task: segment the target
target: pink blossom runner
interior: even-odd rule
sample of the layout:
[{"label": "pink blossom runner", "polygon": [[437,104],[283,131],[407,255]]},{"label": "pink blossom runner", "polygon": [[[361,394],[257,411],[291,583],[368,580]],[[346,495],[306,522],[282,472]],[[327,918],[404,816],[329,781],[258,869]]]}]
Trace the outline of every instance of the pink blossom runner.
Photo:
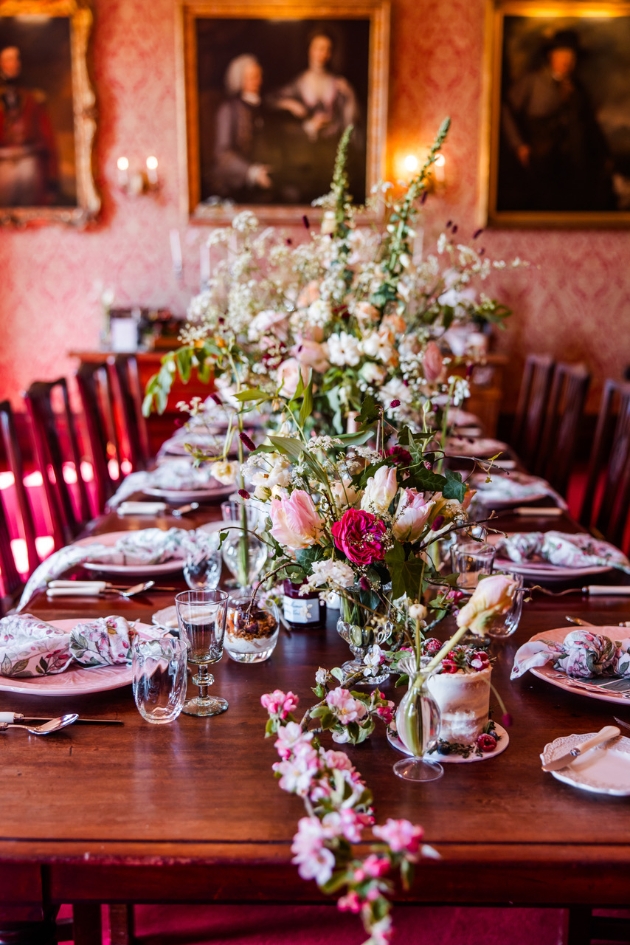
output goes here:
[{"label": "pink blossom runner", "polygon": [[[413,866],[422,857],[438,857],[436,850],[422,843],[423,829],[407,821],[388,819],[383,826],[374,826],[372,795],[345,753],[322,748],[312,731],[306,729],[309,712],[299,724],[291,714],[298,704],[297,695],[277,690],[261,697],[261,703],[269,714],[266,732],[277,736],[275,746],[281,759],[272,766],[283,790],[303,798],[307,813],[299,822],[292,846],[293,860],[302,879],[315,881],[326,894],[342,893],[338,901],[338,909],[359,914],[369,938],[363,945],[387,945],[392,941],[393,929],[389,896],[393,891],[392,873],[399,871],[403,887],[408,889],[413,876]],[[346,725],[361,721],[372,711],[345,688],[339,687],[326,694],[326,711],[335,709]],[[360,842],[366,827],[372,827],[374,836],[383,842],[374,845],[367,856],[357,860],[353,854],[352,845]],[[386,703],[376,708],[390,712],[390,705],[379,694],[376,701]]]}]

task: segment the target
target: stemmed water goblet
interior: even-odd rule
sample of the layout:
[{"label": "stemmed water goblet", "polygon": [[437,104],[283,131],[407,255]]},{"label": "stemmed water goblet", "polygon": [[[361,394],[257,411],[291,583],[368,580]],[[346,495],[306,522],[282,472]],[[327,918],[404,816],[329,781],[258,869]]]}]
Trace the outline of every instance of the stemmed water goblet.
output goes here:
[{"label": "stemmed water goblet", "polygon": [[205,717],[220,714],[228,709],[228,701],[220,697],[209,695],[208,688],[215,681],[208,667],[222,658],[226,621],[228,596],[226,592],[215,590],[190,590],[178,594],[175,599],[175,604],[180,632],[188,647],[188,661],[199,668],[192,681],[199,687],[199,695],[186,702],[182,710],[186,714]]}]

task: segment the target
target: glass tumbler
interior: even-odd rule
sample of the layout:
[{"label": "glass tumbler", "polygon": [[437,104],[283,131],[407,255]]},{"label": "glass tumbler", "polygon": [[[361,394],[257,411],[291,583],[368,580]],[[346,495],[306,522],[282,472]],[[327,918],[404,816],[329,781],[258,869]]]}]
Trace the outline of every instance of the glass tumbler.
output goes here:
[{"label": "glass tumbler", "polygon": [[215,590],[218,586],[221,574],[222,564],[222,557],[219,548],[219,533],[210,533],[204,538],[198,537],[194,549],[188,553],[184,567],[184,577],[189,588],[193,590]]},{"label": "glass tumbler", "polygon": [[186,714],[205,717],[219,714],[227,710],[228,702],[223,698],[209,695],[208,690],[215,678],[210,674],[208,667],[222,659],[226,621],[228,596],[225,592],[216,590],[189,590],[176,595],[175,604],[180,632],[188,647],[188,660],[199,668],[192,681],[199,687],[199,695],[185,703],[183,710]]},{"label": "glass tumbler", "polygon": [[492,571],[496,550],[494,546],[485,542],[469,541],[456,544],[451,551],[451,558],[453,571],[459,574],[458,585],[464,591],[473,592],[477,585],[480,573],[489,575]]},{"label": "glass tumbler", "polygon": [[158,640],[148,640],[136,637],[132,644],[133,691],[136,705],[143,718],[152,724],[164,724],[174,721],[182,711],[186,696],[187,682],[187,647],[185,641],[167,636]]}]

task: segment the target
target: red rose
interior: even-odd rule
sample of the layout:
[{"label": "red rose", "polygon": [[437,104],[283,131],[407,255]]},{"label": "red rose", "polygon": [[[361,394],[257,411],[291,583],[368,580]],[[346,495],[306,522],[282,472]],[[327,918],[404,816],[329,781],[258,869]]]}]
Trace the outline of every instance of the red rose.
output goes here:
[{"label": "red rose", "polygon": [[397,465],[405,466],[406,467],[411,465],[412,461],[412,457],[409,451],[398,445],[397,445],[388,450],[388,455],[393,461]]},{"label": "red rose", "polygon": [[495,750],[497,743],[497,739],[490,734],[483,733],[477,737],[477,747],[484,753],[489,753]]},{"label": "red rose", "polygon": [[336,547],[343,552],[350,561],[361,566],[367,566],[376,561],[384,560],[385,546],[384,542],[386,531],[385,524],[372,513],[351,508],[345,511],[340,520],[334,523],[331,530]]}]

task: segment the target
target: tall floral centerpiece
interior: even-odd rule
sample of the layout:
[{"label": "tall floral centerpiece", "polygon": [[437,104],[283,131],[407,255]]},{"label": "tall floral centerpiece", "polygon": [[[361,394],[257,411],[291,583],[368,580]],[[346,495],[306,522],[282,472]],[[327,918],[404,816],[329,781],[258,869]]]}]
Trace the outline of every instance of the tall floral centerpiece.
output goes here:
[{"label": "tall floral centerpiece", "polygon": [[455,325],[503,321],[510,311],[477,289],[492,271],[506,267],[503,261],[490,261],[481,247],[463,242],[450,222],[438,241],[436,252],[424,258],[418,249],[416,222],[429,185],[431,169],[448,133],[449,121],[444,122],[423,166],[398,198],[392,184],[379,185],[369,203],[385,209],[384,226],[359,227],[350,199],[345,171],[350,128],[340,142],[330,193],[317,202],[323,209],[323,224],[317,232],[304,216],[304,238],[300,241],[273,228],[262,228],[251,212],[236,214],[231,226],[215,230],[208,239],[215,262],[207,288],[192,300],[181,336],[183,347],[164,356],[161,370],[148,384],[144,411],[163,410],[176,373],[186,382],[194,370],[203,381],[213,377],[218,397],[227,406],[263,410],[275,417],[276,427],[292,423],[309,375],[313,376],[310,426],[323,434],[343,434],[368,393],[383,406],[392,424],[417,423],[421,412],[430,414],[449,400],[461,402],[467,393],[466,383],[448,371],[453,358],[444,334]]}]

